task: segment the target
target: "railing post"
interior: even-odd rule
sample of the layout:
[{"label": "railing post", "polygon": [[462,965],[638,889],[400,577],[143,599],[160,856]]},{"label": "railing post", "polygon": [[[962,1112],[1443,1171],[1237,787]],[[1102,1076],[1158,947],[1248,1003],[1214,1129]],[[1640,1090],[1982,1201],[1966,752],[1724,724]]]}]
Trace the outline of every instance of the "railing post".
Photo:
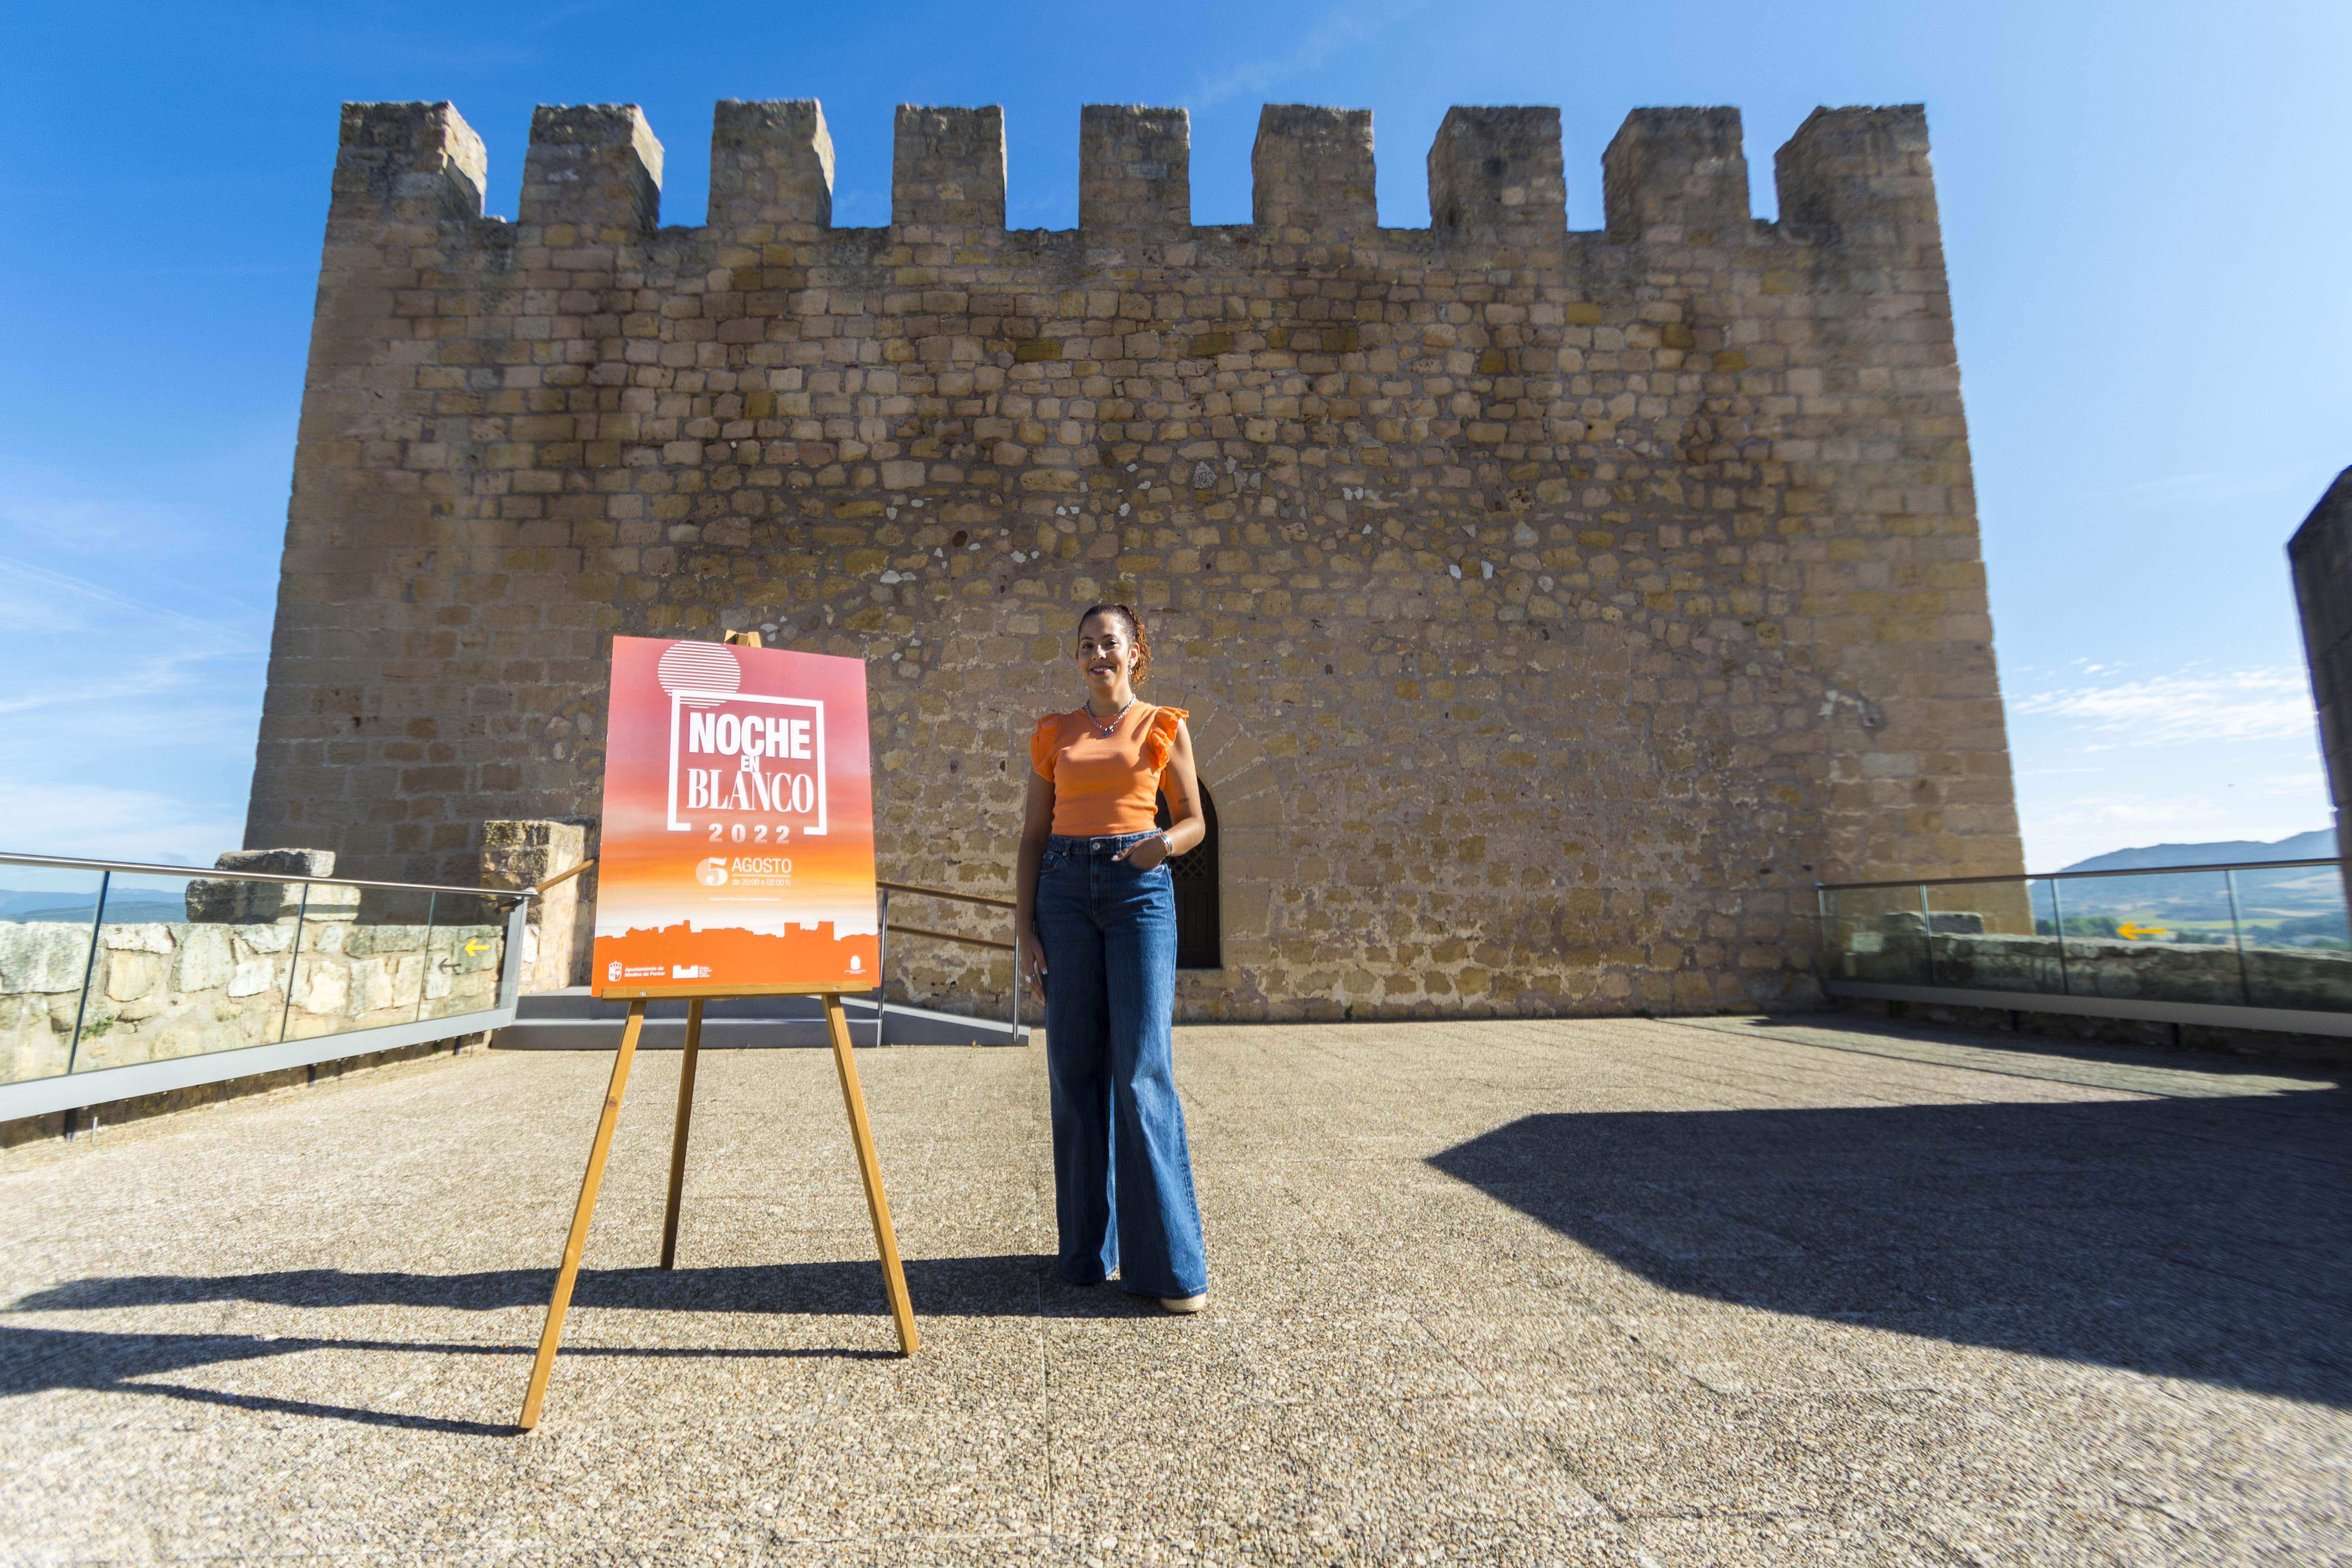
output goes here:
[{"label": "railing post", "polygon": [[[502,1009],[511,1009],[519,1005],[524,942],[530,900],[524,897],[517,897],[508,916],[506,943],[502,955],[498,1005]],[[420,987],[420,1008],[423,998]]]},{"label": "railing post", "polygon": [[876,997],[876,1044],[877,1047],[884,1043],[887,1005],[887,948],[890,893],[887,888],[878,890],[880,909]]},{"label": "railing post", "polygon": [[422,1020],[428,990],[433,957],[431,944],[437,906],[437,891],[428,894],[427,916],[421,942],[419,994],[415,1010],[412,1016],[412,1023]]},{"label": "railing post", "polygon": [[306,881],[302,886],[295,928],[289,948],[289,962],[286,983],[285,1001],[282,1005],[278,1042],[284,1041],[290,1015],[291,1001],[299,970],[301,945],[307,912],[307,904],[311,884]]},{"label": "railing post", "polygon": [[1937,984],[1934,947],[1934,935],[1927,887],[1923,881],[1917,888],[1919,905],[1923,921],[1923,938],[1927,961],[1928,984],[1931,987]]},{"label": "railing post", "polygon": [[2242,1004],[2252,1007],[2251,982],[2238,900],[2236,892],[2234,869],[2227,869],[2223,872],[2232,926],[2233,943],[2237,952],[2240,972]]},{"label": "railing post", "polygon": [[89,948],[86,956],[84,979],[78,1002],[74,1028],[69,1046],[67,1074],[70,1075],[75,1069],[78,1059],[79,1046],[87,1012],[89,995],[94,974],[96,956],[100,949],[103,918],[110,884],[111,870],[102,871],[93,914]]},{"label": "railing post", "polygon": [[2056,876],[2050,878],[2053,920],[2053,929],[2057,942],[2061,985],[2060,994],[2071,994],[2071,978],[2067,960],[2063,909],[2060,898],[2060,881]]}]

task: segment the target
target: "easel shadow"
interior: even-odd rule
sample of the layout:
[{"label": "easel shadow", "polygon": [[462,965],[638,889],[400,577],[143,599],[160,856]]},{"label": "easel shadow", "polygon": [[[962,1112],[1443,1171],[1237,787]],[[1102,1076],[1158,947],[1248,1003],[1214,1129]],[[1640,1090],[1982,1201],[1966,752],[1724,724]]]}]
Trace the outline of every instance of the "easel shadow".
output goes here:
[{"label": "easel shadow", "polygon": [[[529,1357],[530,1346],[236,1334],[166,1334],[0,1327],[0,1398],[68,1389],[155,1396],[254,1412],[340,1420],[395,1429],[507,1438],[517,1430],[511,1423],[475,1421],[378,1410],[150,1381],[158,1374],[322,1350],[422,1354]],[[779,1348],[590,1347],[570,1350],[572,1356],[623,1356],[634,1358],[900,1360],[894,1352],[832,1347]]]},{"label": "easel shadow", "polygon": [[[480,1311],[545,1304],[553,1270],[541,1268],[445,1274],[301,1269],[237,1275],[101,1277],[68,1281],[32,1293],[11,1304],[18,1311],[84,1310],[215,1301],[240,1301],[292,1307],[390,1306]],[[879,1268],[871,1258],[677,1268],[635,1268],[580,1270],[574,1300],[578,1306],[667,1312],[750,1312],[799,1315],[865,1315],[887,1307]],[[1047,1310],[1040,1291],[1067,1295],[1078,1305],[1105,1293],[1069,1291],[1054,1280],[1052,1258],[1019,1254],[906,1260],[908,1288],[926,1317],[1035,1316]],[[1057,1302],[1053,1315],[1076,1315]],[[1122,1315],[1107,1303],[1102,1315]]]},{"label": "easel shadow", "polygon": [[[0,1398],[66,1389],[142,1394],[262,1413],[348,1421],[388,1428],[505,1438],[515,1434],[513,1423],[471,1421],[229,1392],[152,1380],[159,1374],[322,1350],[416,1355],[531,1357],[528,1341],[510,1343],[76,1330],[0,1325]],[[69,1279],[14,1301],[14,1312],[103,1310],[231,1301],[289,1308],[386,1307],[477,1312],[543,1306],[553,1270],[545,1268],[444,1274],[302,1269],[214,1276],[149,1275]],[[592,1308],[676,1313],[733,1312],[808,1316],[888,1316],[879,1265],[866,1259],[662,1269],[648,1268],[582,1270],[574,1303]],[[1050,1257],[1015,1254],[908,1260],[906,1271],[912,1295],[928,1318],[1122,1317],[1149,1308],[1111,1287],[1079,1291],[1058,1284]],[[698,1360],[824,1359],[903,1363],[897,1352],[835,1346],[778,1347],[588,1346],[568,1348],[571,1356]]]}]

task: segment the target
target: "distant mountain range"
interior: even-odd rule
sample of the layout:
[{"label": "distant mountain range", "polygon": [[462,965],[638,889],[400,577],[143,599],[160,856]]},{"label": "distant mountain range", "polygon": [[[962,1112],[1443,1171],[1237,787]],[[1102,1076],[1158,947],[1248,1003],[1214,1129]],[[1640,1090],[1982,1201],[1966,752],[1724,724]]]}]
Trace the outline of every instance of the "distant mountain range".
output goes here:
[{"label": "distant mountain range", "polygon": [[[21,921],[89,921],[96,912],[93,894],[55,890],[26,891],[0,889],[0,920]],[[111,895],[107,913],[110,922],[130,923],[182,921],[187,919],[184,898],[144,889]]]},{"label": "distant mountain range", "polygon": [[[2057,884],[2068,915],[2120,917],[2150,914],[2179,921],[2222,922],[2236,917],[2266,926],[2282,920],[2301,922],[2295,929],[2319,922],[2329,935],[2342,936],[2345,884],[2334,865],[2273,871],[2239,871],[2231,883],[2214,871],[2088,879]],[[2336,854],[2334,831],[2321,828],[2273,842],[2232,841],[2160,845],[2123,849],[2083,860],[2063,868],[2068,871],[2146,870],[2160,874],[2170,868],[2241,862],[2331,858]]]},{"label": "distant mountain range", "polygon": [[2166,844],[2122,849],[2087,858],[2060,868],[2065,871],[2117,870],[2224,864],[2238,862],[2333,858],[2337,854],[2334,830],[2323,828],[2267,843],[2259,841],[2221,841],[2189,844]]}]

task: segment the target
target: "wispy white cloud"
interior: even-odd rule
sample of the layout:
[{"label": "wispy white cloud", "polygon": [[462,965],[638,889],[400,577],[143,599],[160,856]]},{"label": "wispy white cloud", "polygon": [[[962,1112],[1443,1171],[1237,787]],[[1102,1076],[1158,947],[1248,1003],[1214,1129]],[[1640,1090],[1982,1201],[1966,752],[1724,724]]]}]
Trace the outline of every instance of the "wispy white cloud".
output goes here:
[{"label": "wispy white cloud", "polygon": [[267,646],[251,625],[209,620],[66,573],[0,556],[0,619],[12,643],[26,638],[14,651],[16,678],[0,691],[0,715],[64,705],[79,707],[185,693],[207,679],[208,668],[227,661],[250,661],[261,657]]},{"label": "wispy white cloud", "polygon": [[250,645],[248,629],[236,622],[205,618],[167,605],[158,604],[79,575],[6,557],[0,557],[0,593],[7,594],[13,603],[28,605],[37,600],[58,607],[52,612],[71,618],[77,613],[63,606],[76,600],[100,611],[125,612],[141,617],[150,627],[159,624],[181,635],[195,634],[230,645]]},{"label": "wispy white cloud", "polygon": [[[192,803],[168,792],[78,784],[29,784],[0,776],[0,848],[12,852],[211,866],[219,852],[243,843],[242,818],[209,802]],[[21,888],[52,885],[16,868],[0,863],[0,886]]]},{"label": "wispy white cloud", "polygon": [[2104,510],[2128,512],[2156,511],[2183,508],[2214,508],[2277,496],[2296,495],[2314,502],[2343,461],[2341,452],[2316,452],[2250,465],[2210,467],[2085,490],[2084,499]]},{"label": "wispy white cloud", "polygon": [[0,455],[0,526],[25,531],[28,536],[85,546],[120,544],[134,537],[145,542],[166,540],[184,530],[185,520],[173,506],[153,498],[117,491],[91,476],[16,455]]},{"label": "wispy white cloud", "polygon": [[1429,8],[1429,0],[1409,0],[1386,6],[1339,6],[1327,11],[1320,21],[1307,28],[1290,49],[1281,54],[1229,63],[1222,69],[1199,79],[1181,100],[1199,110],[1235,99],[1265,94],[1284,80],[1316,69],[1342,51],[1370,43],[1396,25]]},{"label": "wispy white cloud", "polygon": [[2311,733],[2315,722],[2309,686],[2302,669],[2271,668],[2218,670],[2192,668],[2159,674],[2128,676],[2126,667],[2092,664],[2081,667],[2076,674],[2094,678],[2013,698],[2009,704],[2011,713],[2073,721],[2083,750],[2265,740]]},{"label": "wispy white cloud", "polygon": [[[0,451],[0,547],[21,564],[43,561],[87,570],[102,568],[111,588],[81,576],[71,579],[77,593],[113,594],[127,607],[159,608],[151,603],[128,599],[121,584],[142,584],[155,594],[191,603],[202,580],[201,601],[221,617],[266,617],[267,612],[249,597],[228,590],[221,566],[247,564],[222,548],[223,527],[230,523],[242,527],[257,498],[213,495],[211,505],[193,510],[182,499],[159,495],[101,475]],[[251,453],[239,449],[228,455],[240,467],[254,461]]]},{"label": "wispy white cloud", "polygon": [[2326,783],[2324,772],[2313,770],[2254,777],[2246,781],[2245,787],[2254,794],[2305,801],[2326,797]]},{"label": "wispy white cloud", "polygon": [[2032,868],[2053,868],[2115,849],[2156,844],[2277,839],[2327,825],[2330,801],[2316,753],[2315,717],[2305,674],[2300,668],[2270,664],[2230,668],[2209,662],[2163,667],[2126,660],[2082,658],[2062,667],[2011,670],[2009,710],[2021,826]]},{"label": "wispy white cloud", "polygon": [[290,58],[344,66],[354,58],[448,71],[476,72],[540,65],[547,58],[549,36],[628,8],[625,0],[580,0],[576,3],[515,7],[492,28],[419,28],[413,9],[388,4],[277,6],[276,46]]},{"label": "wispy white cloud", "polygon": [[[1,538],[17,550],[0,556],[0,659],[10,672],[0,697],[0,848],[22,852],[155,860],[179,857],[202,864],[239,843],[268,641],[266,616],[184,581],[173,590],[169,540],[157,543],[155,517],[133,506],[100,505],[85,516],[90,533],[64,539],[26,527],[25,497],[16,494]],[[100,488],[64,485],[50,493],[68,499]],[[51,563],[22,559],[39,549]]]}]

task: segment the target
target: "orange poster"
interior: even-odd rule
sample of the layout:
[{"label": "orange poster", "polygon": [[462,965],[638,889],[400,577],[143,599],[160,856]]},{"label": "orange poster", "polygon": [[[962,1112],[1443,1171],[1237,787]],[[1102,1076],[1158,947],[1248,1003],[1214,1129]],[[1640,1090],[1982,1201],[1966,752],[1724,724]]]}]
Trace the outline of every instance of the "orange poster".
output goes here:
[{"label": "orange poster", "polygon": [[599,996],[732,993],[782,986],[871,990],[879,959],[865,664],[857,659],[688,640],[616,637],[614,642],[592,989]]}]

